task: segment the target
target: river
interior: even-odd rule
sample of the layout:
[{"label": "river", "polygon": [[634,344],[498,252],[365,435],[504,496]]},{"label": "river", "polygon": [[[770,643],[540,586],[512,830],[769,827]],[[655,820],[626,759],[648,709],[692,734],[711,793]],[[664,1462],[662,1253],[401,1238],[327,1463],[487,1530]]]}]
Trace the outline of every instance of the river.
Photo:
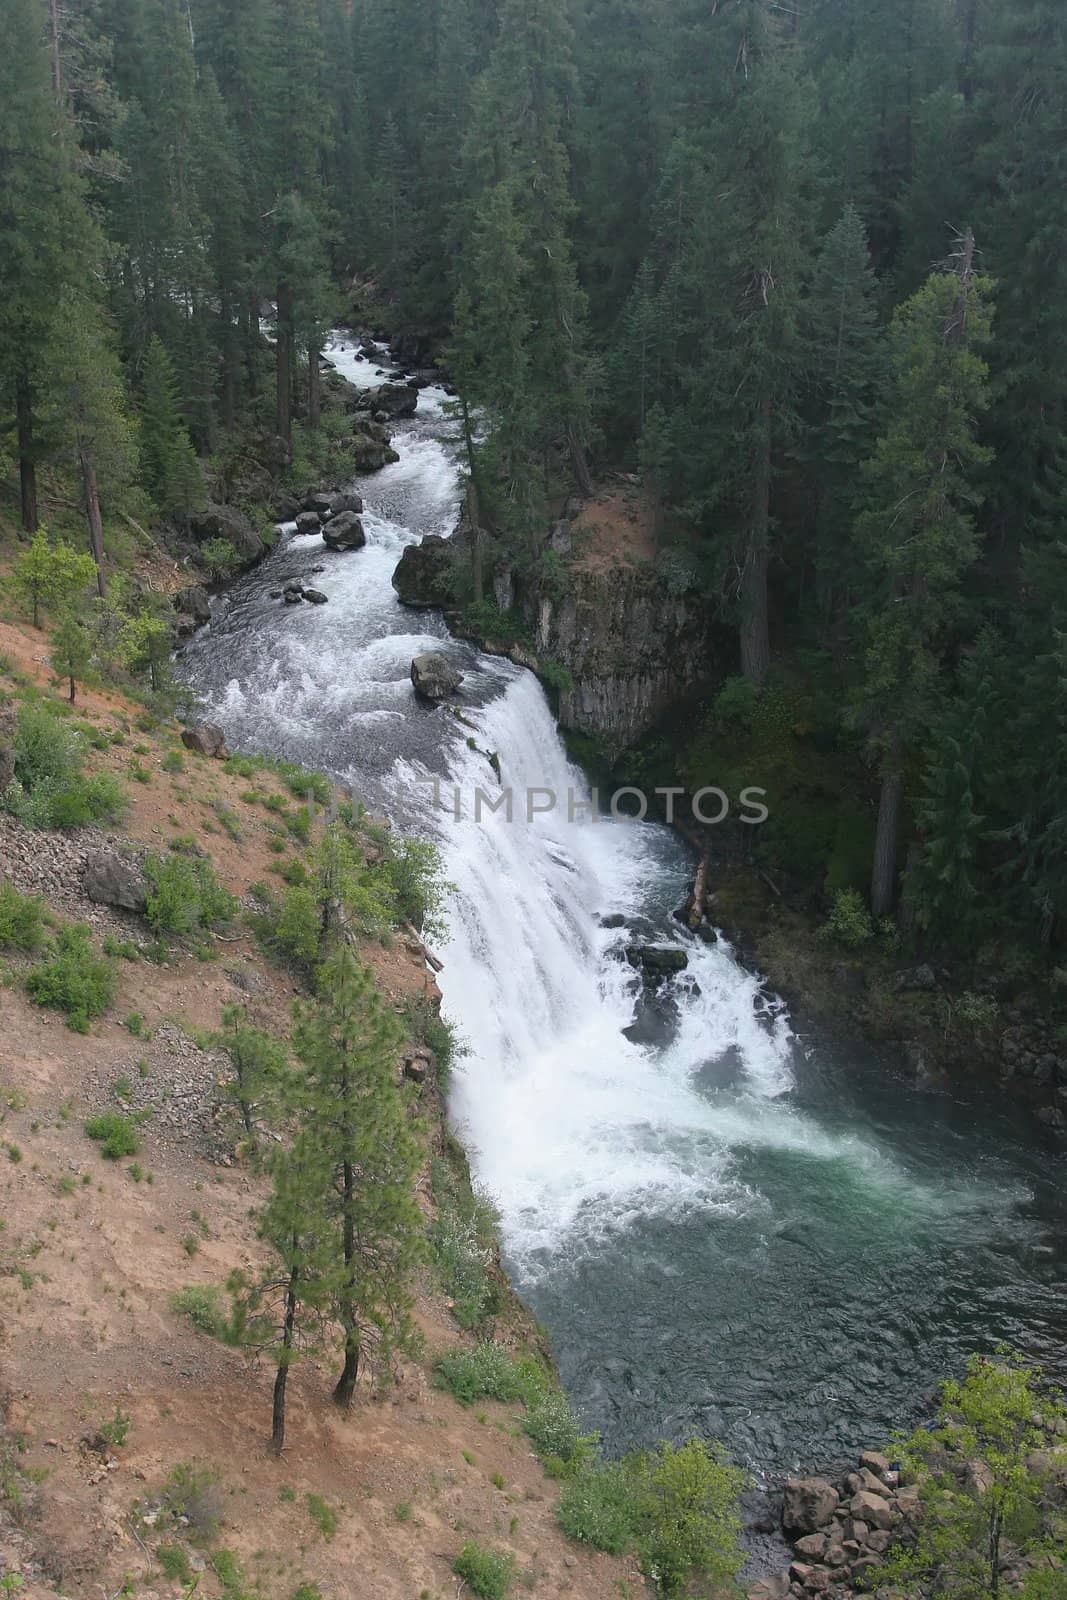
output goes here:
[{"label": "river", "polygon": [[[696,1433],[719,1437],[759,1478],[842,1461],[925,1413],[930,1388],[974,1351],[1008,1341],[1063,1373],[1067,1332],[1067,1214],[1063,1158],[1042,1145],[1031,1123],[996,1095],[916,1093],[854,1048],[794,1035],[784,1009],[728,947],[691,940],[671,918],[693,867],[679,839],[657,823],[567,820],[566,791],[585,794],[584,776],[569,764],[542,689],[529,673],[450,638],[440,616],[402,608],[390,580],[405,544],[453,528],[458,502],[456,459],[442,390],[426,389],[416,417],[395,427],[399,462],[361,481],[368,541],[362,552],[329,554],[319,538],[287,533],[268,560],[236,584],[180,658],[180,670],[237,749],[288,757],[330,772],[403,828],[437,838],[454,891],[441,980],[445,1007],[470,1049],[455,1071],[450,1112],[468,1149],[476,1181],[498,1205],[506,1260],[517,1287],[550,1330],[570,1398],[611,1450]],[[602,927],[601,917],[620,913],[688,954],[676,1037],[658,1049],[631,1044],[621,1033],[633,1014],[632,973],[621,956],[629,932]],[[415,700],[408,673],[413,655],[441,648],[466,674],[461,699],[475,732]],[[518,801],[513,816],[474,814],[474,791],[498,792],[483,750],[495,751]],[[326,354],[353,383],[377,384],[376,365],[338,334]],[[328,605],[284,607],[268,593],[293,574],[325,591]],[[526,788],[555,790],[562,808],[525,820]]]}]

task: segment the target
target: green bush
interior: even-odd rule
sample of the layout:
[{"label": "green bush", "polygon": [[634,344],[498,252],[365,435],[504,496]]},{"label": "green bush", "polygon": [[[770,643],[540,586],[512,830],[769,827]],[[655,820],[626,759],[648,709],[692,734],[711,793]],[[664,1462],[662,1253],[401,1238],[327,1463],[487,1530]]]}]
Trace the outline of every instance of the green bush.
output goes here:
[{"label": "green bush", "polygon": [[440,852],[434,844],[423,840],[409,839],[400,841],[395,846],[386,868],[393,893],[395,909],[394,917],[398,924],[409,923],[430,937],[440,937],[444,931],[443,912],[450,888],[443,878]]},{"label": "green bush", "polygon": [[144,863],[145,874],[151,885],[147,901],[147,920],[155,932],[193,938],[214,924],[231,920],[236,911],[236,901],[220,883],[210,862],[200,858],[171,854],[164,858],[154,855],[149,856]]},{"label": "green bush", "polygon": [[191,1583],[194,1575],[187,1553],[181,1545],[163,1542],[156,1546],[155,1553],[156,1559],[165,1576],[184,1585]]},{"label": "green bush", "polygon": [[497,1309],[498,1297],[491,1269],[496,1240],[497,1215],[490,1202],[472,1192],[468,1184],[462,1185],[446,1161],[437,1160],[432,1163],[432,1183],[438,1214],[430,1228],[430,1245],[444,1287],[453,1301],[453,1313],[462,1327],[475,1328]]},{"label": "green bush", "polygon": [[94,1141],[101,1144],[101,1153],[106,1159],[116,1161],[137,1153],[140,1148],[140,1143],[135,1122],[129,1117],[121,1113],[109,1111],[88,1119],[84,1125],[87,1136]]},{"label": "green bush", "polygon": [[588,1465],[562,1487],[557,1507],[557,1518],[562,1529],[572,1539],[611,1554],[623,1554],[632,1544],[636,1533],[637,1513],[631,1477],[625,1462],[603,1462]]},{"label": "green bush", "polygon": [[819,937],[827,941],[837,943],[849,949],[856,949],[873,939],[875,930],[871,916],[862,897],[856,890],[846,889],[837,891],[834,897],[829,917],[819,930]]},{"label": "green bush", "polygon": [[515,1360],[502,1345],[486,1340],[472,1349],[449,1351],[438,1358],[433,1366],[438,1385],[445,1388],[462,1404],[469,1405],[483,1397],[505,1402],[537,1398],[548,1386],[542,1371],[531,1360]]},{"label": "green bush", "polygon": [[266,911],[251,914],[248,921],[264,949],[272,956],[306,970],[313,968],[320,960],[322,937],[322,912],[314,891],[305,885],[291,885],[284,890],[280,901],[262,890]]},{"label": "green bush", "polygon": [[199,547],[198,558],[213,579],[223,579],[230,575],[238,565],[239,556],[232,542],[223,538],[213,538],[204,541]]},{"label": "green bush", "polygon": [[735,1581],[743,1561],[738,1503],[745,1482],[744,1475],[726,1459],[722,1446],[695,1439],[676,1449],[667,1443],[639,1458],[635,1473],[637,1509],[637,1550],[643,1569],[663,1595],[681,1594],[695,1578],[703,1585],[726,1585]]},{"label": "green bush", "polygon": [[515,1562],[511,1555],[490,1550],[472,1541],[465,1545],[453,1564],[453,1572],[467,1583],[472,1593],[481,1600],[505,1600],[514,1574]]},{"label": "green bush", "polygon": [[34,968],[27,976],[26,987],[31,999],[37,1004],[58,1010],[66,1016],[69,1025],[74,1031],[87,1032],[90,1021],[106,1012],[113,1000],[115,988],[115,969],[112,960],[96,954],[88,925],[74,924],[62,929],[57,936],[54,957]]},{"label": "green bush", "polygon": [[523,1420],[523,1428],[551,1477],[573,1476],[594,1455],[599,1437],[596,1433],[582,1433],[579,1423],[565,1395],[558,1391],[548,1391],[529,1407]]},{"label": "green bush", "polygon": [[34,953],[40,949],[44,941],[44,902],[38,897],[24,896],[5,880],[0,880],[0,950],[13,950],[25,953]]},{"label": "green bush", "polygon": [[86,741],[83,734],[64,725],[56,713],[43,704],[25,702],[18,710],[15,743],[15,777],[2,799],[7,808],[26,825],[41,828],[71,828],[97,822],[119,822],[128,805],[118,781],[108,772],[85,776],[83,768]]}]

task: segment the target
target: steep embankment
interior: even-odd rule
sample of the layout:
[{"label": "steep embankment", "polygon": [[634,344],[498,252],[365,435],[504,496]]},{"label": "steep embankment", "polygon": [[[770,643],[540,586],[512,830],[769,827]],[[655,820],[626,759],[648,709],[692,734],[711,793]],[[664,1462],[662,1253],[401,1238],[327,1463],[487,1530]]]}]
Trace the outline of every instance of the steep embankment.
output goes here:
[{"label": "steep embankment", "polygon": [[[22,985],[29,957],[8,955],[0,1004],[0,1285],[0,1573],[18,1574],[24,1596],[177,1595],[192,1581],[208,1597],[254,1591],[281,1600],[308,1584],[325,1595],[425,1596],[453,1592],[452,1560],[468,1538],[508,1551],[541,1592],[609,1598],[632,1572],[625,1563],[569,1548],[554,1523],[555,1494],[505,1406],[464,1411],[430,1379],[432,1353],[465,1340],[430,1270],[418,1282],[417,1313],[428,1357],[404,1364],[384,1393],[365,1383],[347,1420],[328,1404],[330,1372],[308,1359],[293,1368],[287,1449],[280,1460],[267,1455],[271,1370],[206,1336],[172,1306],[172,1295],[192,1285],[215,1284],[263,1259],[252,1216],[265,1184],[241,1159],[225,1104],[228,1062],[207,1040],[227,1004],[244,1003],[257,1027],[284,1039],[299,982],[238,930],[213,938],[201,959],[178,943],[146,960],[152,940],[142,916],[88,898],[83,877],[87,858],[105,849],[136,859],[193,837],[237,897],[305,855],[298,806],[269,769],[237,770],[182,749],[176,730],[115,693],[86,691],[75,708],[93,771],[110,771],[125,784],[131,805],[122,826],[57,832],[25,827],[0,812],[0,878],[46,899],[49,917],[87,921],[98,944],[109,935],[124,948],[112,1007],[81,1036],[58,1013],[32,1005]],[[15,699],[52,692],[45,635],[0,622],[0,692]],[[436,988],[416,943],[401,939],[362,948],[391,1003],[437,1002]],[[110,1110],[138,1123],[137,1158],[109,1162],[85,1133],[85,1119]],[[414,1110],[429,1156],[444,1140],[440,1101],[430,1074]],[[492,1330],[504,1340],[526,1335],[519,1311],[509,1301]],[[419,1203],[434,1206],[424,1172]]]}]

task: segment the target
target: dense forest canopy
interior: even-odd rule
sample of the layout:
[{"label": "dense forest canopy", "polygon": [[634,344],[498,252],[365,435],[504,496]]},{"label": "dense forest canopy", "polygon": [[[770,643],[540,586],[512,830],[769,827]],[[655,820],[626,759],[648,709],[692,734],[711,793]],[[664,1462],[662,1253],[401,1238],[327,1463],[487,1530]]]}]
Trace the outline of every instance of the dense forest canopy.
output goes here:
[{"label": "dense forest canopy", "polygon": [[876,917],[897,905],[932,936],[977,943],[992,919],[1035,948],[1061,940],[1067,869],[1067,576],[1063,538],[1067,488],[1067,15],[1055,0],[106,0],[9,0],[0,85],[0,445],[27,531],[38,524],[39,470],[70,466],[103,582],[105,524],[130,494],[179,519],[203,496],[203,474],[239,430],[256,430],[285,461],[297,430],[319,426],[319,354],[330,323],[357,306],[445,354],[468,419],[480,602],[487,561],[537,568],[553,503],[609,467],[640,471],[661,505],[663,564],[673,584],[700,591],[738,631],[740,672],[755,694],[786,670],[833,700],[833,738],[873,773],[878,819],[871,898]]}]

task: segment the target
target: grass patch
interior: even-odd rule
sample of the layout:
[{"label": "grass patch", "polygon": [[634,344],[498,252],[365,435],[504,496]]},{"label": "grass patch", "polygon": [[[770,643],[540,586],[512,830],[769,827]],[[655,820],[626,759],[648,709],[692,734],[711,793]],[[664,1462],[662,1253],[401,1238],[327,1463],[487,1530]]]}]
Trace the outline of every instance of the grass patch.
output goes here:
[{"label": "grass patch", "polygon": [[327,1542],[333,1538],[337,1530],[339,1518],[336,1511],[323,1497],[310,1492],[306,1497],[306,1503],[309,1514]]},{"label": "grass patch", "polygon": [[0,880],[0,950],[31,954],[40,950],[45,940],[45,906],[42,898],[22,895],[6,880]]},{"label": "grass patch", "polygon": [[15,776],[0,802],[21,821],[30,827],[62,829],[87,825],[94,822],[119,822],[125,814],[128,805],[121,786],[111,773],[85,774],[84,759],[88,741],[83,732],[65,725],[59,712],[44,702],[26,701],[18,709],[15,740]]}]

